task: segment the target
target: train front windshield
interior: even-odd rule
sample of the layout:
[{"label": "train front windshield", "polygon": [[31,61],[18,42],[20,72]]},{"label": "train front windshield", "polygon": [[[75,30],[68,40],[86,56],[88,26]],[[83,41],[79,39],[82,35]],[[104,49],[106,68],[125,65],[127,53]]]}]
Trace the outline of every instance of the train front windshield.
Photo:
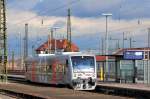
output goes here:
[{"label": "train front windshield", "polygon": [[93,56],[73,56],[71,57],[72,63],[72,64],[74,72],[94,72],[95,68],[95,61]]}]

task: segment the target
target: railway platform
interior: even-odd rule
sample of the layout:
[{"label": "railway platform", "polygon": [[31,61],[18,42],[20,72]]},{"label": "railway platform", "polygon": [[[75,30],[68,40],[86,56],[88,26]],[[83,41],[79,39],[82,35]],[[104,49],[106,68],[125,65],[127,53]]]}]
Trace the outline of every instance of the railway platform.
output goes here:
[{"label": "railway platform", "polygon": [[119,94],[119,95],[121,94],[129,96],[143,97],[145,99],[150,99],[150,95],[149,97],[150,91],[150,85],[146,84],[134,84],[136,83],[132,84],[119,83],[105,82],[98,82],[96,90],[99,90],[104,91],[108,93],[111,92],[109,93]]},{"label": "railway platform", "polygon": [[48,85],[36,84],[32,83],[28,83],[24,82],[25,83],[7,82],[9,83],[5,84],[0,83],[0,90],[6,90],[17,93],[23,93],[26,97],[26,94],[31,95],[38,97],[41,97],[36,99],[80,99],[78,98],[87,99],[135,99],[135,98],[119,96],[109,95],[100,93],[93,91],[75,91],[71,89],[69,89],[65,87],[59,87]]}]

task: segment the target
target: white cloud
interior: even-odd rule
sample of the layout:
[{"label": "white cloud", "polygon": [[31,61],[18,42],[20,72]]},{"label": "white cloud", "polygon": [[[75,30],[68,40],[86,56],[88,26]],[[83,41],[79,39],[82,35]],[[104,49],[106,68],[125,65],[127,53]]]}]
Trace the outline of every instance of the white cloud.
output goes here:
[{"label": "white cloud", "polygon": [[[67,4],[67,1],[73,2],[71,1],[76,1],[75,4],[69,6],[71,6],[73,10],[73,12],[74,14],[79,17],[84,16],[84,17],[89,16],[98,16],[103,12],[109,12],[113,13],[114,16],[112,17],[118,18],[119,16],[124,19],[139,18],[149,17],[150,15],[148,12],[147,14],[147,10],[150,9],[150,1],[148,0],[111,0],[79,0],[79,3],[78,0],[10,0],[8,3],[8,10],[11,9],[15,9],[24,11],[29,10],[35,11],[39,14],[46,10],[53,11],[53,9],[57,8],[65,4]],[[52,15],[55,14],[58,16],[61,15],[65,15],[65,9],[59,9],[61,10],[57,11],[59,13],[54,13],[48,12],[43,14],[48,15],[54,16]]]},{"label": "white cloud", "polygon": [[[25,23],[29,23],[29,25],[32,30],[31,32],[32,36],[36,35],[36,32],[40,32],[44,31],[45,33],[41,35],[45,35],[48,30],[52,26],[57,24],[60,23],[59,26],[61,25],[62,28],[58,31],[64,33],[66,32],[66,17],[61,17],[49,16],[43,17],[39,16],[32,12],[23,12],[15,10],[9,10],[8,13],[8,32],[15,33],[20,32],[24,32],[24,25]],[[74,36],[93,35],[94,35],[98,33],[102,33],[100,34],[103,35],[105,34],[105,18],[97,17],[96,19],[95,17],[87,18],[72,17],[72,31]],[[114,20],[110,18],[108,20],[108,28],[112,35],[113,34],[120,32],[120,33],[125,32],[136,32],[136,35],[141,35],[141,29],[146,29],[149,25],[150,27],[150,19],[144,19],[140,20],[140,24],[138,24],[138,20],[137,19],[131,20]],[[23,20],[30,19],[31,17],[31,19],[31,20],[25,21]],[[16,13],[17,13],[17,15],[13,14]],[[42,19],[43,21],[43,26],[42,23]],[[32,19],[32,17],[33,17],[35,18]]]}]

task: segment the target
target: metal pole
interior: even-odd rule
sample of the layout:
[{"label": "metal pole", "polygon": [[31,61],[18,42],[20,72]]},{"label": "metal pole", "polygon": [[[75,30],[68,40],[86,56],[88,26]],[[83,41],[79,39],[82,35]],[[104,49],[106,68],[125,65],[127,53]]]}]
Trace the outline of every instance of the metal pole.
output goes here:
[{"label": "metal pole", "polygon": [[[108,16],[106,14],[106,38],[105,36],[106,44],[106,48],[105,46],[106,50],[105,48],[106,53],[105,51],[106,59],[106,70],[107,68],[109,72],[108,61],[108,55],[107,57],[108,53],[108,37],[107,24],[107,20]],[[107,81],[107,78],[106,79]]]},{"label": "metal pole", "polygon": [[53,34],[53,29],[51,29],[50,42],[50,53],[52,52],[51,48],[52,50],[52,46]]},{"label": "metal pole", "polygon": [[53,39],[53,29],[51,29],[51,39]]},{"label": "metal pole", "polygon": [[98,43],[99,47],[99,56],[101,53],[101,48],[100,44],[101,40],[99,39],[98,38],[99,42],[99,45]]},{"label": "metal pole", "polygon": [[23,71],[25,67],[24,68],[25,64],[25,60],[28,56],[28,24],[26,22],[25,27],[25,31],[24,44],[24,50],[23,63]]},{"label": "metal pole", "polygon": [[14,70],[14,51],[12,51],[12,70]]},{"label": "metal pole", "polygon": [[34,56],[34,45],[32,45],[32,56]]},{"label": "metal pole", "polygon": [[56,48],[57,44],[56,39],[56,28],[55,31],[55,54],[56,52]]},{"label": "metal pole", "polygon": [[3,2],[3,11],[4,21],[3,25],[4,23],[4,60],[5,74],[5,80],[7,84],[7,40],[6,27],[6,11],[5,4],[6,6],[5,2],[7,1],[3,0],[2,0]]},{"label": "metal pole", "polygon": [[105,54],[108,55],[108,38],[107,25],[107,17],[109,16],[106,16],[106,36],[105,37],[106,43],[105,52],[106,50]]},{"label": "metal pole", "polygon": [[71,28],[71,12],[69,7],[68,11],[68,15],[67,24],[67,38],[68,42],[67,47],[67,52],[68,50],[70,53],[71,50],[72,45],[71,47],[72,40],[71,36],[72,38],[72,34],[71,31],[72,33]]},{"label": "metal pole", "polygon": [[48,34],[48,42],[47,40],[48,46],[48,54],[50,54],[50,34]]},{"label": "metal pole", "polygon": [[147,50],[147,55],[148,53],[147,58],[147,76],[148,80],[147,78],[147,84],[150,84],[150,72],[149,59],[149,50]]},{"label": "metal pole", "polygon": [[150,49],[149,51],[150,45],[150,28],[148,28],[148,60],[147,58],[148,62],[147,65],[148,63],[148,84],[150,84]]},{"label": "metal pole", "polygon": [[148,28],[148,48],[150,48],[150,28]]},{"label": "metal pole", "polygon": [[105,38],[106,42],[105,46],[106,44],[105,49],[105,54],[108,55],[108,44],[109,46],[108,42],[109,44],[108,39],[108,21],[107,23],[108,19],[108,16],[112,16],[112,14],[106,13],[107,14],[103,13],[102,16],[103,14],[106,18],[106,35]]},{"label": "metal pole", "polygon": [[132,48],[132,38],[130,36],[130,48]]},{"label": "metal pole", "polygon": [[28,24],[25,24],[25,32],[24,45],[24,58],[25,60],[28,56]]},{"label": "metal pole", "polygon": [[20,32],[19,31],[20,39],[20,59],[21,63],[20,61],[21,65],[20,67],[22,70],[22,62],[23,64],[22,60],[23,62],[22,55],[22,36]]},{"label": "metal pole", "polygon": [[102,37],[102,55],[104,55],[104,41]]},{"label": "metal pole", "polygon": [[123,34],[123,50],[124,48],[124,39],[125,41],[124,35],[124,31]]},{"label": "metal pole", "polygon": [[118,50],[120,48],[119,39],[117,40],[118,44]]},{"label": "metal pole", "polygon": [[6,10],[5,6],[6,8],[6,3],[5,2],[7,1],[3,0],[0,0],[0,39],[1,37],[0,42],[2,46],[0,46],[0,51],[2,55],[2,60],[1,64],[2,64],[1,68],[2,70],[1,69],[3,76],[2,74],[2,79],[3,77],[5,81],[7,84],[7,37],[6,28],[7,30],[6,25]]},{"label": "metal pole", "polygon": [[59,29],[61,27],[52,27],[54,28],[51,28],[55,30],[55,39],[54,37],[55,41],[55,54],[57,49],[57,48],[56,35],[56,30]]},{"label": "metal pole", "polygon": [[[109,53],[108,50],[108,24],[107,23],[108,19],[107,21],[108,16],[112,16],[112,14],[101,14],[104,15],[106,18],[106,34],[105,39],[106,43],[105,46],[106,44],[105,49],[106,61],[106,69],[108,69],[108,53]],[[108,71],[109,71],[110,70],[108,70]]]}]

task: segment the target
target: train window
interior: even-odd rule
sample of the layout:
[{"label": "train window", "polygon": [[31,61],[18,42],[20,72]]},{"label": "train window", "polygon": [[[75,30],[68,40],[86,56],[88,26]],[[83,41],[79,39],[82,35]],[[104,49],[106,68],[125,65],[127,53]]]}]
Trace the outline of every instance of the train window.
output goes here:
[{"label": "train window", "polygon": [[60,65],[58,63],[56,66],[56,72],[60,72]]},{"label": "train window", "polygon": [[48,65],[50,66],[47,66],[47,70],[48,74],[50,72],[52,72],[52,65]]},{"label": "train window", "polygon": [[44,66],[44,72],[48,71],[47,70],[47,66]]},{"label": "train window", "polygon": [[65,65],[62,65],[62,72],[65,72]]},{"label": "train window", "polygon": [[66,60],[66,67],[68,67],[68,60]]},{"label": "train window", "polygon": [[86,69],[86,71],[91,72],[93,72],[95,67],[94,58],[93,56],[83,56],[85,57],[81,56],[72,56],[71,58],[73,67],[75,72],[79,70],[83,70]]},{"label": "train window", "polygon": [[44,73],[48,70],[47,69],[45,65],[42,65],[41,68],[41,72]]}]

